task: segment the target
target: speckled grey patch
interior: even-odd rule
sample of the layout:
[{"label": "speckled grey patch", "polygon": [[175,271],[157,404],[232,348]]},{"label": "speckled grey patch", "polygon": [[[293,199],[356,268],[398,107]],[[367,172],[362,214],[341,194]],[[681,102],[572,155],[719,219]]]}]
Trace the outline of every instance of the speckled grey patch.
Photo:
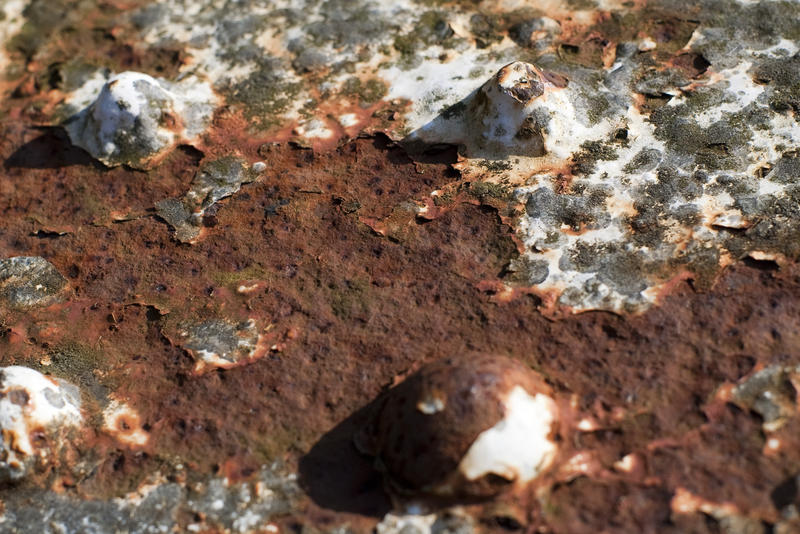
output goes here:
[{"label": "speckled grey patch", "polygon": [[44,389],[44,395],[47,401],[53,406],[57,408],[62,408],[65,404],[64,397],[58,392],[52,389]]},{"label": "speckled grey patch", "polygon": [[[0,531],[11,534],[60,534],[64,532],[76,532],[101,534],[119,532],[139,534],[185,531],[190,528],[202,531],[216,531],[223,528],[232,533],[243,534],[265,525],[275,516],[288,512],[300,493],[294,477],[278,466],[266,466],[257,474],[255,482],[227,485],[223,479],[212,478],[189,489],[177,483],[162,483],[135,498],[120,500],[84,500],[49,491],[37,490],[21,490],[10,494],[5,502],[4,515],[0,517]],[[191,517],[198,518],[196,523],[188,523]]]},{"label": "speckled grey patch", "polygon": [[190,351],[198,358],[212,363],[217,358],[232,363],[236,362],[251,355],[256,348],[258,341],[258,332],[253,321],[236,324],[221,320],[208,320],[201,323],[187,326],[181,332],[183,347]]},{"label": "speckled grey patch", "polygon": [[179,241],[189,243],[194,242],[200,235],[205,211],[220,200],[235,193],[241,188],[242,184],[252,182],[258,174],[245,165],[244,160],[233,156],[227,156],[205,164],[197,173],[188,192],[181,198],[166,199],[156,203],[156,210],[159,216],[175,229],[175,236]]},{"label": "speckled grey patch", "polygon": [[763,418],[765,430],[775,430],[797,412],[796,393],[792,380],[798,373],[798,369],[780,366],[770,366],[755,373],[744,380],[735,387],[732,392],[733,401],[757,413]]},{"label": "speckled grey patch", "polygon": [[[633,93],[665,95],[664,103],[650,110],[644,108],[641,113],[604,111],[603,119],[608,137],[597,137],[582,144],[583,149],[572,154],[574,176],[567,189],[557,189],[558,177],[544,172],[528,181],[535,183],[518,190],[518,199],[526,205],[520,231],[529,247],[530,260],[549,261],[549,277],[538,286],[561,293],[559,302],[576,310],[598,308],[633,311],[644,309],[654,301],[660,284],[687,271],[701,286],[707,285],[726,264],[751,254],[770,257],[795,257],[800,226],[794,200],[800,173],[797,156],[800,127],[793,117],[792,104],[775,105],[775,94],[793,86],[796,76],[787,71],[797,58],[797,46],[788,40],[775,41],[772,49],[766,45],[727,52],[738,56],[738,61],[722,69],[712,62],[710,69],[720,69],[715,77],[703,77],[690,89],[678,73],[655,72],[637,55],[619,58],[600,86],[606,92],[624,80]],[[695,33],[696,52],[715,32],[701,24]],[[602,144],[615,147],[616,159],[597,156]],[[624,143],[618,143],[610,125],[624,125]]]},{"label": "speckled grey patch", "polygon": [[7,259],[0,260],[0,302],[13,307],[23,307],[48,305],[57,301],[67,287],[67,280],[58,272],[54,266],[41,257],[26,257],[20,256]]}]

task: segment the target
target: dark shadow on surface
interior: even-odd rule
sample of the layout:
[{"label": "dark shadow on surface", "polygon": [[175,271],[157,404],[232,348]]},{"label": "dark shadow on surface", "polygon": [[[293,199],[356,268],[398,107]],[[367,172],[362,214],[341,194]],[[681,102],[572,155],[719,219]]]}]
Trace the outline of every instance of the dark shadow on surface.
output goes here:
[{"label": "dark shadow on surface", "polygon": [[398,144],[404,148],[413,160],[424,163],[443,163],[452,164],[458,161],[459,152],[465,149],[464,144],[467,140],[467,133],[472,127],[469,123],[470,110],[482,85],[475,89],[463,99],[445,108],[431,120],[405,136]]},{"label": "dark shadow on surface", "polygon": [[3,164],[6,169],[18,168],[35,169],[53,169],[76,165],[90,165],[96,168],[105,168],[84,150],[72,144],[65,130],[61,127],[37,127],[36,129],[42,132],[40,136],[26,143],[17,149]]},{"label": "dark shadow on surface", "polygon": [[474,159],[505,162],[511,156],[528,156],[537,157],[545,155],[544,144],[541,125],[537,123],[536,114],[521,107],[517,110],[521,121],[520,128],[510,142],[501,141],[494,138],[486,130],[483,118],[497,112],[497,108],[492,108],[481,91],[482,85],[460,101],[446,108],[428,122],[407,135],[399,143],[415,161],[455,164],[461,155]]},{"label": "dark shadow on surface", "polygon": [[458,146],[453,144],[439,143],[440,144],[410,143],[403,141],[397,142],[391,139],[386,134],[379,132],[372,135],[373,147],[387,152],[387,157],[390,162],[399,165],[418,163],[433,164],[446,164],[451,165],[458,162]]},{"label": "dark shadow on surface", "polygon": [[[422,151],[416,152],[410,155],[415,162],[430,164],[443,164],[452,165],[458,162],[459,158],[459,146],[450,144],[435,144],[422,147]],[[419,149],[418,145],[416,148]]]},{"label": "dark shadow on surface", "polygon": [[353,436],[362,426],[375,403],[373,402],[351,415],[323,436],[300,461],[299,468],[301,487],[318,506],[336,511],[353,513],[373,517],[382,517],[390,511],[391,505],[388,495],[384,492],[382,476],[373,468],[373,459],[360,453],[354,445]]}]

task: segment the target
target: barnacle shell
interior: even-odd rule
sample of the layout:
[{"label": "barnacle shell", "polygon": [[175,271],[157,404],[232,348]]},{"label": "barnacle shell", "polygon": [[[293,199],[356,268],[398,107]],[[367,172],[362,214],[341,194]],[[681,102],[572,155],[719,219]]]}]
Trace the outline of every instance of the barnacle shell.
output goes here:
[{"label": "barnacle shell", "polygon": [[124,164],[137,168],[146,169],[152,166],[171,149],[181,142],[190,142],[208,127],[216,101],[216,97],[208,84],[191,78],[175,83],[153,78],[143,73],[129,71],[112,76],[102,87],[92,103],[68,120],[66,129],[73,144],[86,150],[94,157],[109,167]]},{"label": "barnacle shell", "polygon": [[64,433],[80,425],[82,419],[78,389],[74,385],[48,377],[32,369],[20,366],[0,367],[0,430],[2,437],[0,444],[0,481],[14,481],[23,478],[38,464],[47,462],[51,456],[56,456],[64,440]]},{"label": "barnacle shell", "polygon": [[386,394],[377,405],[371,421],[356,437],[356,443],[364,451],[376,456],[378,467],[383,470],[391,487],[402,492],[419,493],[447,497],[489,497],[514,484],[523,484],[537,477],[552,461],[556,446],[550,436],[557,417],[557,408],[543,379],[518,361],[500,356],[448,357],[427,365]]}]

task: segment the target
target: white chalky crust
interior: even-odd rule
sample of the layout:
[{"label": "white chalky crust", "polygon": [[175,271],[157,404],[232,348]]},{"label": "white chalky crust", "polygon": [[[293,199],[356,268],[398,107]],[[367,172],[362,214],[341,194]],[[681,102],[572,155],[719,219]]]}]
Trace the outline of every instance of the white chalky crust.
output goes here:
[{"label": "white chalky crust", "polygon": [[141,419],[137,411],[126,403],[113,399],[103,411],[103,418],[104,422],[103,429],[121,443],[131,447],[142,447],[148,444],[149,438],[149,434],[142,428]]}]

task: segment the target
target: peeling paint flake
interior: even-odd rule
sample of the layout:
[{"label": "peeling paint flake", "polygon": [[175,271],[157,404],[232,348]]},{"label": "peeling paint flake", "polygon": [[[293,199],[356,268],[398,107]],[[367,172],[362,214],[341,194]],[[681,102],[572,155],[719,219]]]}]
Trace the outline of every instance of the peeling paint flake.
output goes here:
[{"label": "peeling paint flake", "polygon": [[256,327],[256,322],[252,319],[242,323],[236,324],[220,320],[211,320],[187,326],[179,332],[181,346],[195,356],[197,362],[195,371],[201,373],[214,368],[229,368],[256,360],[265,354],[266,348]]},{"label": "peeling paint flake", "polygon": [[30,257],[19,256],[0,260],[0,301],[11,307],[18,308],[47,305],[58,302],[68,288],[67,280],[56,270],[54,266],[41,257]]},{"label": "peeling paint flake", "polygon": [[175,236],[178,241],[186,243],[195,243],[203,236],[203,216],[208,209],[220,200],[239,191],[242,185],[254,181],[259,171],[263,172],[263,165],[254,164],[252,168],[247,167],[242,159],[234,156],[226,156],[217,160],[205,164],[198,172],[192,182],[191,187],[183,197],[161,200],[156,205],[156,211],[160,217],[175,229]]}]

